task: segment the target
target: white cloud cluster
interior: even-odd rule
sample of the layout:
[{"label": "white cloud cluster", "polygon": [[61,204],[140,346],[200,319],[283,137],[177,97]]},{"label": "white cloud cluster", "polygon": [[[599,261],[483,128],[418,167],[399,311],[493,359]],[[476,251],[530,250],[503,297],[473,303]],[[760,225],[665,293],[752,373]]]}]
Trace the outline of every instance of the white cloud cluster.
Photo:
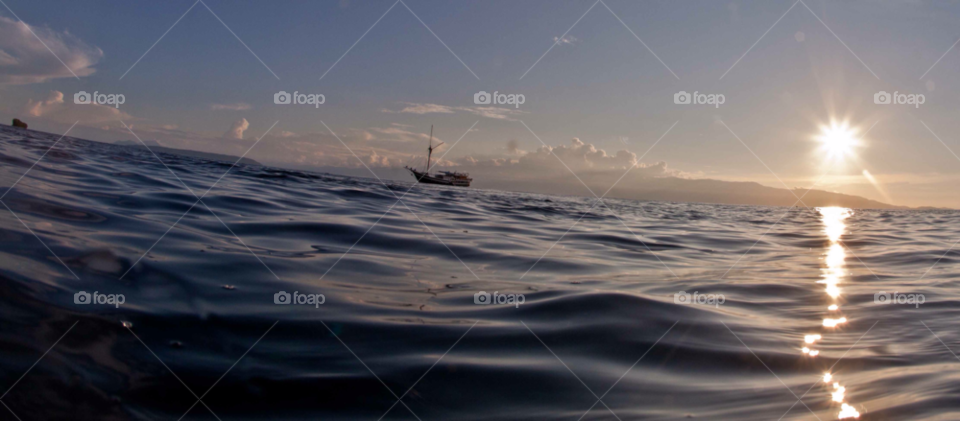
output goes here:
[{"label": "white cloud cluster", "polygon": [[60,33],[47,28],[32,26],[0,15],[0,85],[20,85],[44,82],[51,79],[90,75],[95,72],[94,66],[103,56],[103,51],[87,44],[67,32]]},{"label": "white cloud cluster", "polygon": [[245,131],[249,128],[249,122],[245,118],[241,118],[232,124],[230,128],[224,133],[223,137],[230,139],[243,139],[243,135]]},{"label": "white cloud cluster", "polygon": [[27,115],[33,117],[41,117],[46,112],[52,109],[59,104],[63,104],[63,96],[62,92],[56,91],[51,91],[46,100],[39,100],[35,101],[30,99],[24,110]]},{"label": "white cloud cluster", "polygon": [[[508,141],[506,147],[507,157],[467,157],[456,160],[454,165],[483,168],[488,167],[500,167],[500,171],[509,171],[511,176],[523,178],[529,177],[536,178],[538,174],[554,174],[558,172],[567,174],[571,171],[584,179],[594,176],[618,176],[634,165],[632,172],[641,177],[662,177],[666,176],[685,177],[684,173],[668,169],[665,162],[646,164],[638,162],[636,154],[622,149],[611,156],[601,149],[597,149],[593,144],[583,142],[578,138],[573,138],[569,145],[543,146],[532,152],[522,151],[515,140]],[[520,156],[514,159],[508,155]]]},{"label": "white cloud cluster", "polygon": [[55,122],[71,124],[79,120],[85,125],[95,125],[103,123],[117,123],[121,120],[131,120],[133,117],[117,108],[111,106],[96,104],[74,104],[71,99],[69,103],[64,101],[64,93],[55,90],[50,92],[47,98],[42,100],[29,99],[22,111],[26,116],[41,118]]},{"label": "white cloud cluster", "polygon": [[578,138],[572,138],[570,145],[548,146],[542,146],[536,150],[523,156],[519,160],[519,164],[533,168],[548,166],[562,165],[558,159],[575,171],[593,171],[624,170],[637,163],[637,157],[635,153],[624,150],[617,151],[615,155],[608,155],[603,149],[598,149],[592,144],[585,143]]}]

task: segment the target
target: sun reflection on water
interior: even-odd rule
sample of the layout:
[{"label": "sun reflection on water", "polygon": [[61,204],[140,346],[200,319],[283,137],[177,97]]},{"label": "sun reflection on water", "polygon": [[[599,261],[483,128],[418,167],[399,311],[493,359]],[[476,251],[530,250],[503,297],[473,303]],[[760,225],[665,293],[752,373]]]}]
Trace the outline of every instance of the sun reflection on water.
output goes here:
[{"label": "sun reflection on water", "polygon": [[[830,329],[834,329],[847,322],[847,318],[841,315],[833,315],[840,310],[839,301],[842,291],[839,285],[846,274],[844,270],[844,264],[846,257],[845,249],[839,242],[840,237],[844,234],[846,227],[845,220],[854,214],[850,209],[837,207],[818,208],[824,227],[824,233],[829,240],[830,244],[827,248],[824,260],[825,266],[822,270],[822,279],[816,282],[825,285],[825,292],[829,297],[831,302],[828,307],[828,311],[832,312],[829,316],[823,318],[822,327]],[[838,419],[860,418],[860,413],[845,401],[846,388],[839,383],[831,373],[824,373],[823,382],[832,386],[830,393],[833,401],[841,404]],[[811,333],[804,336],[804,342],[807,346],[802,347],[801,352],[810,357],[816,357],[820,351],[812,348],[822,338],[821,334]]]}]

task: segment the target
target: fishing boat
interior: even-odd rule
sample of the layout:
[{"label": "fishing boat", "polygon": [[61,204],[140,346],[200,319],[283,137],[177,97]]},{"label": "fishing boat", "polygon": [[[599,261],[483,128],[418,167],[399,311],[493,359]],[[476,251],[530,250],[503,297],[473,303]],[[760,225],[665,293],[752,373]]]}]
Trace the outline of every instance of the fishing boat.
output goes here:
[{"label": "fishing boat", "polygon": [[[431,167],[432,152],[435,148],[432,144],[432,138],[433,126],[431,126],[430,137],[428,148],[428,154],[426,167],[422,172],[414,168],[406,167],[420,183],[445,185],[450,186],[469,187],[472,180],[467,173],[444,171],[435,172],[433,175],[429,174]],[[441,141],[436,148],[442,145]]]}]

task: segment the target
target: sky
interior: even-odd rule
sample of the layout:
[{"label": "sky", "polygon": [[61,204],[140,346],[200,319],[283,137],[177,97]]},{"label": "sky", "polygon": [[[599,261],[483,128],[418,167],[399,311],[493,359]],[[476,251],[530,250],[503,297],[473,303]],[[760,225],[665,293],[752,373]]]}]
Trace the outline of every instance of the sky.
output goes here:
[{"label": "sky", "polygon": [[[34,129],[101,141],[154,140],[166,146],[246,156],[270,165],[367,175],[367,167],[383,178],[411,179],[402,166],[423,164],[431,124],[440,147],[440,168],[471,172],[478,188],[512,183],[517,190],[536,191],[545,181],[562,186],[567,194],[590,195],[591,177],[628,184],[666,177],[756,182],[769,187],[818,188],[903,206],[960,207],[960,118],[960,47],[953,48],[960,38],[960,3],[919,1],[522,1],[433,1],[419,0],[287,2],[205,0],[92,3],[87,2],[5,0],[0,12],[0,118],[25,120]],[[830,123],[848,124],[853,146],[832,155],[817,138]],[[121,106],[73,103],[79,92],[124,95]],[[275,104],[274,95],[281,91],[323,96],[323,104]],[[523,104],[475,104],[475,94],[482,91],[516,96]],[[696,92],[713,104],[676,104],[676,93]],[[876,104],[882,92],[896,93],[917,104]]]}]

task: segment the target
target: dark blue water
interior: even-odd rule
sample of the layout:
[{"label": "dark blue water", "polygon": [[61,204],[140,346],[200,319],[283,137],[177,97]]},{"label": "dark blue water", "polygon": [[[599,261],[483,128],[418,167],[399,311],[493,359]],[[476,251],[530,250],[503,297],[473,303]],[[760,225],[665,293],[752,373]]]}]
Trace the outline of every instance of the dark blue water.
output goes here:
[{"label": "dark blue water", "polygon": [[[949,211],[830,210],[606,200],[597,207],[592,199],[451,188],[353,178],[153,154],[144,147],[116,146],[65,137],[51,149],[58,136],[0,128],[0,185],[5,186],[0,211],[0,389],[0,419],[41,420],[319,420],[389,419],[422,420],[778,420],[837,419],[846,405],[867,420],[960,420],[960,357],[958,252],[950,247],[960,236],[960,213]],[[922,304],[877,304],[882,294],[924,296]],[[122,295],[123,304],[78,304],[75,300],[95,291],[103,301]],[[323,304],[276,304],[284,291],[305,301],[322,297]],[[511,303],[476,304],[485,291]],[[823,320],[845,318],[829,328]],[[810,345],[804,335],[822,335]]]}]

